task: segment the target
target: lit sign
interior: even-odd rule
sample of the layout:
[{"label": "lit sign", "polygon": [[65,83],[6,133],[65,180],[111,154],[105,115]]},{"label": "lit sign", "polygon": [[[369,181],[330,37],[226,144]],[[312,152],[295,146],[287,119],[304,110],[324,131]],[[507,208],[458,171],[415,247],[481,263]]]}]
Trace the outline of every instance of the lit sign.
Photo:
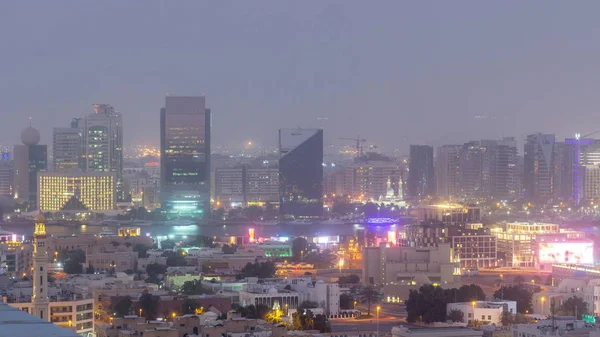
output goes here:
[{"label": "lit sign", "polygon": [[388,242],[395,246],[396,244],[397,246],[397,232],[393,230],[389,230],[391,231],[388,231]]},{"label": "lit sign", "polygon": [[2,159],[9,159],[9,153],[2,153],[1,155]]},{"label": "lit sign", "polygon": [[250,242],[254,242],[255,240],[255,229],[253,228],[249,228],[248,230],[249,234],[249,238]]},{"label": "lit sign", "polygon": [[367,218],[367,223],[374,224],[385,224],[394,223],[395,221],[394,219],[390,218]]},{"label": "lit sign", "polygon": [[545,242],[539,243],[539,262],[544,263],[580,264],[594,264],[593,258],[594,254],[593,246],[593,242]]}]

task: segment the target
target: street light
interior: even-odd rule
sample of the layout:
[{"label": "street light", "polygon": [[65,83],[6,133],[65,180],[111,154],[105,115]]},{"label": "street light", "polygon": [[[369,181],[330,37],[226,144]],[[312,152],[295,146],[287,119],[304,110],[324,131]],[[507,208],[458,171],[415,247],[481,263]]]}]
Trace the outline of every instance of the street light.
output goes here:
[{"label": "street light", "polygon": [[542,296],[541,299],[542,305],[541,309],[543,315],[544,312],[544,307],[545,297]]},{"label": "street light", "polygon": [[476,301],[472,301],[471,303],[473,308],[475,308],[476,304]]},{"label": "street light", "polygon": [[139,317],[142,317],[142,308],[140,308],[139,311]]},{"label": "street light", "polygon": [[357,302],[355,299],[353,303],[354,304],[353,307],[353,309],[356,309]]},{"label": "street light", "polygon": [[379,313],[381,308],[379,305],[376,307],[377,321],[377,336],[379,336]]},{"label": "street light", "polygon": [[176,314],[177,313],[173,312],[172,315],[173,320],[175,320]]}]

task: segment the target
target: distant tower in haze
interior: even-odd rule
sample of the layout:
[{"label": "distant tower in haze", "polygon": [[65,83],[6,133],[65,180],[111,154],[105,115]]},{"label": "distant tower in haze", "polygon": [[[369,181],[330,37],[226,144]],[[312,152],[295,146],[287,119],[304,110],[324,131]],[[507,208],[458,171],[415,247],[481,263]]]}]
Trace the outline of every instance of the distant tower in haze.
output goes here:
[{"label": "distant tower in haze", "polygon": [[436,187],[435,180],[433,158],[433,147],[425,145],[410,145],[409,174],[407,184],[408,196],[413,199],[419,199],[434,195]]},{"label": "distant tower in haze", "polygon": [[116,180],[117,200],[121,201],[125,198],[123,184],[123,123],[121,113],[115,110],[111,105],[105,104],[94,104],[94,112],[86,116],[83,125],[83,138],[86,163],[85,164],[85,170],[89,172],[113,172],[116,176]]},{"label": "distant tower in haze", "polygon": [[205,220],[210,218],[210,168],[211,146],[211,110],[207,109],[204,96],[167,96],[165,100],[165,107],[160,110],[161,174],[161,206],[169,218],[188,217],[197,218]]},{"label": "distant tower in haze", "polygon": [[32,314],[44,320],[50,321],[49,306],[47,272],[48,257],[46,241],[45,218],[40,212],[35,219],[34,238],[33,269],[33,294],[32,298],[33,310]]},{"label": "distant tower in haze", "polygon": [[524,146],[524,180],[525,196],[528,200],[536,202],[547,202],[551,200],[553,196],[553,172],[555,148],[555,136],[552,134],[547,134],[535,133],[527,136],[526,142]]},{"label": "distant tower in haze", "polygon": [[279,129],[279,148],[280,212],[282,216],[290,218],[317,218],[322,216],[323,212],[323,129]]},{"label": "distant tower in haze", "polygon": [[435,166],[436,188],[438,196],[452,198],[456,198],[459,194],[459,173],[460,175],[459,164],[460,154],[462,147],[461,145],[444,145],[437,148]]},{"label": "distant tower in haze", "polygon": [[39,145],[40,137],[40,131],[30,126],[23,130],[21,134],[21,140],[24,145],[15,145],[13,150],[14,166],[14,193],[15,199],[27,202],[30,209],[37,209],[37,178],[39,172],[43,172],[47,170],[47,145]]}]

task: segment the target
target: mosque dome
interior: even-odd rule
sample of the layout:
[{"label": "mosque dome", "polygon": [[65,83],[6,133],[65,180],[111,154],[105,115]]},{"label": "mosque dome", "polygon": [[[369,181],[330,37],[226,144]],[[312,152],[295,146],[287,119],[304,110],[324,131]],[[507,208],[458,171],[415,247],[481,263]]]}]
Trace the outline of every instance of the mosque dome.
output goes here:
[{"label": "mosque dome", "polygon": [[45,218],[41,212],[35,217],[35,222],[38,223],[43,223],[45,220]]},{"label": "mosque dome", "polygon": [[38,144],[40,140],[40,132],[36,129],[30,126],[23,130],[21,134],[21,140],[23,144],[29,146]]}]

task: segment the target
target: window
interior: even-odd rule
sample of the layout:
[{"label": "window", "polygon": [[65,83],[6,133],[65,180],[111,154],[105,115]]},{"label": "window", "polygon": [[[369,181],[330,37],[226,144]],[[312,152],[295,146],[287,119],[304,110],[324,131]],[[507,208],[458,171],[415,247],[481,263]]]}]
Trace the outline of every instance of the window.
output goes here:
[{"label": "window", "polygon": [[40,266],[40,271],[43,271],[43,266]]},{"label": "window", "polygon": [[482,320],[485,320],[485,315],[482,315]]},{"label": "window", "polygon": [[468,318],[471,318],[472,317],[472,313],[468,313]]},{"label": "window", "polygon": [[491,315],[488,315],[488,320],[490,320],[491,322],[492,317],[491,319]]}]

